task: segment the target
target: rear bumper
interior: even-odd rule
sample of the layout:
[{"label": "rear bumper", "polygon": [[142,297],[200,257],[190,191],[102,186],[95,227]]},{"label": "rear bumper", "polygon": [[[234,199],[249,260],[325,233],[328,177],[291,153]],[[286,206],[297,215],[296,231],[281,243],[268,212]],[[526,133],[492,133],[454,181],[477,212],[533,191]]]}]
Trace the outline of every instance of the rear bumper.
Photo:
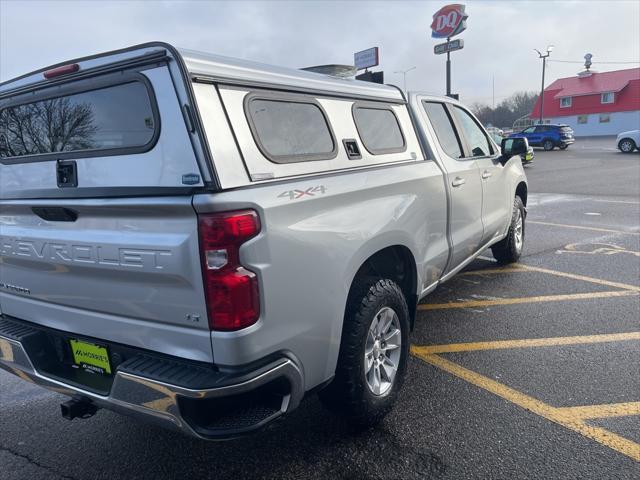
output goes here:
[{"label": "rear bumper", "polygon": [[0,368],[25,380],[63,394],[87,400],[99,407],[134,416],[147,421],[200,438],[210,440],[234,438],[260,429],[295,408],[304,395],[302,372],[293,359],[283,356],[250,368],[228,372],[221,372],[206,365],[182,362],[177,359],[158,358],[142,354],[126,361],[117,367],[108,394],[101,394],[43,372],[37,365],[42,363],[42,336],[48,332],[26,322],[0,316]]}]

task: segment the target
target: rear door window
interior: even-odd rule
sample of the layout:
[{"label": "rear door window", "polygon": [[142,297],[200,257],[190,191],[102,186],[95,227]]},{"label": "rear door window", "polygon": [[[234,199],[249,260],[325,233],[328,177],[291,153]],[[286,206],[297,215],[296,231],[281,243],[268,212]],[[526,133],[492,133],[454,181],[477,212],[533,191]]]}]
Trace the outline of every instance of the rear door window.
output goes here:
[{"label": "rear door window", "polygon": [[424,107],[431,123],[435,131],[437,139],[445,153],[451,158],[458,159],[463,157],[461,144],[448,113],[445,108],[444,104],[433,102],[423,102]]},{"label": "rear door window", "polygon": [[264,156],[272,162],[281,164],[317,160],[325,160],[333,158],[337,155],[337,149],[334,137],[325,114],[320,105],[311,98],[307,101],[282,98],[265,98],[258,96],[248,96],[245,105],[245,110],[254,139]]},{"label": "rear door window", "polygon": [[91,156],[91,152],[103,156],[109,150],[115,153],[126,152],[132,150],[143,151],[152,146],[159,130],[157,111],[145,84],[139,80],[65,95],[43,98],[37,101],[7,106],[0,111],[0,157],[7,158],[54,156],[61,159],[76,151],[79,156]]},{"label": "rear door window", "polygon": [[405,140],[397,118],[391,107],[383,106],[362,106],[355,104],[353,110],[353,116],[360,137],[365,148],[372,154],[385,154],[402,152],[406,150]]},{"label": "rear door window", "polygon": [[494,153],[487,136],[482,129],[468,112],[459,107],[454,105],[453,110],[454,115],[463,131],[472,157],[480,157],[490,155]]}]

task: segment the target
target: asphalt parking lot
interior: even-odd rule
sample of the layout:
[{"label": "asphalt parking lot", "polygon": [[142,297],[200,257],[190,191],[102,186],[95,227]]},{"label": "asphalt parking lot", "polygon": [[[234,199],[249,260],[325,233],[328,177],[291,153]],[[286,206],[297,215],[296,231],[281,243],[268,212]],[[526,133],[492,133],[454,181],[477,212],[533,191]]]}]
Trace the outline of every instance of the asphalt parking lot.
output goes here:
[{"label": "asphalt parking lot", "polygon": [[566,151],[536,152],[535,164],[527,170],[530,184],[525,250],[520,264],[499,268],[488,251],[464,272],[429,296],[421,306],[412,339],[412,356],[402,399],[379,428],[356,434],[322,409],[315,397],[309,397],[295,413],[272,428],[251,437],[224,443],[204,443],[101,410],[92,420],[67,422],[58,414],[61,397],[0,372],[0,479],[228,478],[338,478],[351,479],[468,478],[610,478],[631,479],[640,477],[640,153],[625,155],[616,151],[613,139],[579,140]]}]

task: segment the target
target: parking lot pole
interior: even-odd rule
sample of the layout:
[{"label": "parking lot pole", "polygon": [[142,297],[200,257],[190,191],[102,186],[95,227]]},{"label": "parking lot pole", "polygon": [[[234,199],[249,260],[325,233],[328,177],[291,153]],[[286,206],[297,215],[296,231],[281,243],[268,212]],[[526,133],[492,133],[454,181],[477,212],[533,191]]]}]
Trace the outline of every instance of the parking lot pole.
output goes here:
[{"label": "parking lot pole", "polygon": [[543,57],[542,79],[541,91],[540,100],[540,113],[539,124],[543,124],[543,111],[544,105],[543,107],[544,97],[544,83],[545,73],[546,61],[546,57],[547,56]]}]

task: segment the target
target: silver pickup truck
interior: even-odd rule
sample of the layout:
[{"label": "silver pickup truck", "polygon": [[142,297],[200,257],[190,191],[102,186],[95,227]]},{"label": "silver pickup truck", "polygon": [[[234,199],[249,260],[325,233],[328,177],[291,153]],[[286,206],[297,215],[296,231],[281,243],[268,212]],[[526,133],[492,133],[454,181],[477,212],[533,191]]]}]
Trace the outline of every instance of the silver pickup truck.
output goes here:
[{"label": "silver pickup truck", "polygon": [[374,425],[389,411],[403,383],[417,303],[489,247],[499,262],[517,262],[523,247],[527,185],[519,155],[527,151],[527,139],[507,139],[497,146],[473,115],[458,101],[419,93],[406,96],[396,88],[176,49],[165,43],[151,43],[62,63],[0,84],[0,367],[24,379],[72,397],[60,406],[67,419],[91,417],[101,407],[129,414],[205,439],[231,438],[259,429],[296,408],[304,396],[316,391],[325,405],[357,425]]}]

